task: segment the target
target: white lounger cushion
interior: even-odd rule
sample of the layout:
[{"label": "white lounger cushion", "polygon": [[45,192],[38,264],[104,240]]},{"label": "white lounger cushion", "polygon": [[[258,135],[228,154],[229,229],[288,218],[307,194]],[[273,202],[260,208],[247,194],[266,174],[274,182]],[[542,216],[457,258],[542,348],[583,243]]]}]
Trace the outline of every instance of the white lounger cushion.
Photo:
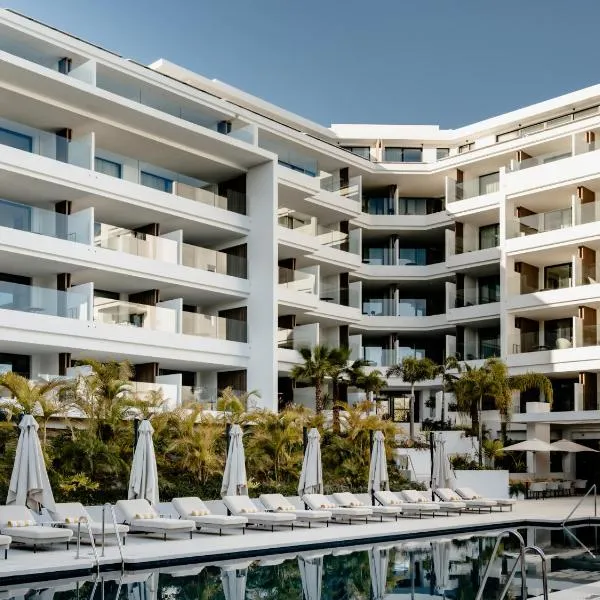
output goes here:
[{"label": "white lounger cushion", "polygon": [[250,523],[266,523],[273,524],[278,523],[283,524],[292,523],[296,520],[296,516],[292,513],[279,513],[259,511],[248,496],[224,496],[223,501],[227,508],[235,515],[244,516]]},{"label": "white lounger cushion", "polygon": [[[116,506],[123,515],[130,526],[134,529],[149,531],[193,531],[196,527],[193,521],[181,519],[162,518],[150,504],[150,503],[143,499],[135,499],[133,500],[119,500]],[[140,515],[152,515],[152,518],[140,518]]]},{"label": "white lounger cushion", "polygon": [[321,510],[323,509],[331,512],[333,516],[363,517],[374,514],[370,507],[341,507],[331,502],[324,494],[305,494],[302,498],[305,503],[313,510]]},{"label": "white lounger cushion", "polygon": [[354,494],[347,492],[343,492],[341,493],[334,493],[333,496],[337,503],[346,508],[368,508],[374,513],[381,515],[396,515],[402,512],[402,508],[401,505],[393,506],[368,506],[359,500]]},{"label": "white lounger cushion", "polygon": [[468,507],[492,507],[497,505],[496,501],[490,500],[480,499],[472,500],[466,500],[461,498],[457,493],[452,490],[448,488],[439,488],[435,490],[440,499],[446,502],[453,501],[464,501]]},{"label": "white lounger cushion", "polygon": [[384,506],[402,506],[404,503],[394,492],[390,491],[381,490],[374,493],[376,499]]},{"label": "white lounger cushion", "polygon": [[415,490],[402,490],[400,493],[401,497],[405,500],[408,505],[412,506],[415,510],[424,511],[433,511],[440,510],[441,507],[439,503],[425,500],[419,491]]},{"label": "white lounger cushion", "polygon": [[265,508],[269,511],[286,514],[294,514],[298,520],[317,521],[330,519],[332,515],[331,511],[325,510],[308,510],[298,509],[286,498],[281,494],[262,494],[259,499]]},{"label": "white lounger cushion", "polygon": [[248,521],[247,517],[239,516],[213,515],[203,501],[197,497],[181,497],[172,499],[172,504],[176,511],[182,518],[192,520],[198,525],[214,525],[220,527],[238,527],[246,525]]},{"label": "white lounger cushion", "polygon": [[45,540],[52,542],[68,541],[73,537],[73,533],[70,529],[36,525],[31,526],[19,527],[3,527],[0,531],[3,535],[8,535],[16,541],[25,540],[30,540],[40,542]]},{"label": "white lounger cushion", "polygon": [[[64,525],[75,533],[78,529],[77,520],[82,519],[87,521],[93,535],[102,535],[102,523],[93,521],[84,506],[80,503],[59,503],[55,505],[55,510],[49,512],[54,521],[66,523]],[[105,535],[115,535],[115,528],[112,522],[105,521],[104,529]],[[129,531],[129,527],[124,524],[117,524],[117,530],[121,535],[125,534]],[[88,536],[88,526],[82,522],[80,531],[82,536]],[[106,515],[107,520],[109,515]]]},{"label": "white lounger cushion", "polygon": [[467,506],[466,502],[462,501],[440,501],[442,500],[436,502],[431,500],[431,492],[421,491],[419,493],[425,502],[429,503],[433,502],[438,505],[439,505],[441,509],[454,510],[461,510],[466,508]]},{"label": "white lounger cushion", "polygon": [[475,491],[468,487],[463,487],[459,488],[454,489],[458,495],[465,500],[490,500],[495,502],[500,505],[510,506],[516,503],[516,500],[512,499],[488,499],[476,493]]},{"label": "white lounger cushion", "polygon": [[12,540],[10,536],[6,535],[0,535],[0,547],[4,548],[9,546]]}]

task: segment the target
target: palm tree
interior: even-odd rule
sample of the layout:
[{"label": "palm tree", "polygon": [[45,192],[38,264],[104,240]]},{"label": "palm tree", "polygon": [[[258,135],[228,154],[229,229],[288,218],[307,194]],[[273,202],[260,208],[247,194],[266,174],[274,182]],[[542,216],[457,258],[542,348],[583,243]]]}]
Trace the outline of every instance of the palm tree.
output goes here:
[{"label": "palm tree", "polygon": [[45,450],[47,446],[47,427],[50,419],[59,415],[66,416],[71,402],[61,393],[65,390],[67,385],[63,379],[57,378],[47,381],[34,382],[14,372],[8,372],[0,376],[0,386],[6,388],[12,395],[13,399],[0,402],[0,406],[9,409],[34,415],[40,423],[42,430],[42,444]]},{"label": "palm tree", "polygon": [[317,414],[321,413],[324,407],[323,395],[323,391],[325,380],[338,372],[339,364],[339,356],[338,349],[332,349],[325,345],[318,345],[311,348],[305,347],[298,350],[305,364],[294,366],[291,373],[292,380],[308,381],[315,387],[315,410]]},{"label": "palm tree", "polygon": [[543,392],[548,401],[552,402],[552,386],[550,381],[546,376],[536,373],[526,373],[521,375],[509,376],[507,366],[502,360],[495,358],[490,358],[480,367],[472,367],[465,363],[465,370],[452,383],[451,388],[455,394],[459,411],[471,416],[473,430],[477,432],[479,447],[479,465],[483,464],[483,435],[481,417],[483,398],[487,397],[492,398],[501,417],[502,437],[506,441],[506,430],[512,414],[512,397],[514,392],[536,388]]},{"label": "palm tree", "polygon": [[229,423],[234,423],[241,424],[245,423],[248,419],[249,406],[253,397],[261,398],[257,390],[241,393],[235,393],[230,385],[222,390],[217,400],[217,410],[224,412]]},{"label": "palm tree", "polygon": [[450,390],[456,377],[453,372],[456,371],[460,374],[462,369],[459,361],[456,355],[449,355],[444,358],[443,362],[435,367],[434,372],[435,377],[440,376],[442,380],[442,399],[441,422],[444,423],[446,419],[446,413],[445,415],[446,407],[445,397],[446,391]]},{"label": "palm tree", "polygon": [[353,384],[358,388],[361,389],[365,392],[365,400],[369,401],[370,404],[373,404],[371,394],[375,395],[388,384],[378,369],[374,369],[369,373],[363,373],[358,376]]},{"label": "palm tree", "polygon": [[434,378],[436,373],[436,365],[431,359],[427,358],[405,357],[400,363],[387,369],[386,373],[386,377],[401,377],[404,382],[409,383],[411,387],[409,412],[410,418],[410,438],[415,439],[414,422],[414,417],[415,395],[414,391],[416,383]]}]

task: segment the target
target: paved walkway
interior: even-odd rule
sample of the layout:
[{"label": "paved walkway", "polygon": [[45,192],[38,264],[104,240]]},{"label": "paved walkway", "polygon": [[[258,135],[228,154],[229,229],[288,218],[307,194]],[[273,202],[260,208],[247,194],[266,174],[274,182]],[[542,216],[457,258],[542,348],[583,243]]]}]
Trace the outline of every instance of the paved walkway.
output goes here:
[{"label": "paved walkway", "polygon": [[[288,529],[274,532],[249,530],[246,535],[234,534],[215,535],[207,534],[195,534],[193,539],[181,539],[164,541],[149,537],[134,535],[129,536],[124,551],[125,569],[147,569],[155,571],[157,567],[198,562],[226,563],[267,554],[285,554],[296,555],[299,551],[334,546],[357,546],[405,538],[447,536],[485,529],[503,529],[530,522],[536,524],[559,525],[574,506],[575,498],[519,501],[512,512],[495,512],[491,514],[465,514],[457,516],[416,519],[406,518],[397,521],[372,522],[365,524],[319,526],[311,528],[299,525],[292,531]],[[72,579],[77,573],[84,574],[93,568],[93,558],[87,545],[81,546],[81,558],[75,559],[74,543],[71,549],[43,549],[34,554],[31,550],[14,547],[10,550],[8,561],[0,560],[0,586],[16,578],[55,579],[59,577]],[[120,569],[120,559],[116,545],[106,547],[106,556],[99,561],[106,570]],[[594,499],[587,497],[573,518],[585,518],[594,516]]]}]

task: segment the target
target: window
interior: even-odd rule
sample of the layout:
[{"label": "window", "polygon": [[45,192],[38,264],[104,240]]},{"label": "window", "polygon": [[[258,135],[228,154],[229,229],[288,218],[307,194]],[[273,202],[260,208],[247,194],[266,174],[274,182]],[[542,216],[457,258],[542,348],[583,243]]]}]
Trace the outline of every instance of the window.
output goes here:
[{"label": "window", "polygon": [[557,289],[566,288],[571,286],[571,274],[572,264],[569,263],[549,266],[544,268],[544,289]]},{"label": "window", "polygon": [[367,160],[371,160],[370,151],[370,146],[356,146],[358,147],[350,146],[342,146],[343,149],[348,151],[358,156]]},{"label": "window", "polygon": [[389,147],[384,148],[384,162],[422,162],[422,148]]},{"label": "window", "polygon": [[480,250],[492,248],[499,246],[499,224],[493,224],[485,226],[479,228],[479,248]]},{"label": "window", "polygon": [[437,148],[436,151],[436,160],[440,160],[445,158],[449,156],[449,148]]},{"label": "window", "polygon": [[363,249],[363,262],[373,265],[389,265],[393,264],[392,257],[393,255],[390,249],[385,247],[368,247]]},{"label": "window", "polygon": [[398,304],[397,316],[426,316],[426,299],[399,299]]},{"label": "window", "polygon": [[479,297],[479,304],[486,304],[500,301],[500,283],[499,276],[493,275],[495,276],[481,277],[478,279]]},{"label": "window", "polygon": [[106,159],[98,157],[95,157],[94,166],[94,170],[97,172],[117,178],[122,178],[122,165],[116,162]]},{"label": "window", "polygon": [[496,192],[499,190],[499,172],[496,172],[484,175],[479,177],[479,194],[483,195]]},{"label": "window", "polygon": [[394,198],[367,198],[364,202],[363,212],[370,214],[377,215],[394,215]]},{"label": "window", "polygon": [[173,187],[173,181],[167,178],[163,177],[143,171],[141,173],[141,179],[140,183],[145,186],[169,193],[172,193]]},{"label": "window", "polygon": [[469,151],[473,149],[474,147],[474,142],[470,143],[468,143],[458,147],[458,153],[461,154]]},{"label": "window", "polygon": [[499,330],[492,328],[484,328],[479,330],[479,359],[486,359],[500,356],[500,339]]},{"label": "window", "polygon": [[3,226],[24,231],[31,231],[31,218],[32,208],[26,205],[15,203],[5,200],[0,200],[0,224]]},{"label": "window", "polygon": [[32,152],[33,145],[33,141],[32,137],[6,129],[0,128],[0,144],[8,146],[28,152]]}]

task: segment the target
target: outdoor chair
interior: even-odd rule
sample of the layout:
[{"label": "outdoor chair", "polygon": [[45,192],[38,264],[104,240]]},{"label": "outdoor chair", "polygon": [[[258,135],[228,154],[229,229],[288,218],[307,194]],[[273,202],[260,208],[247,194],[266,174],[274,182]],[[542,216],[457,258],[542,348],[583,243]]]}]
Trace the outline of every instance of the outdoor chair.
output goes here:
[{"label": "outdoor chair", "polygon": [[574,487],[575,493],[585,493],[587,486],[587,480],[580,479],[576,479],[574,483]]},{"label": "outdoor chair", "polygon": [[276,525],[283,526],[290,526],[292,530],[297,517],[292,513],[280,513],[261,511],[257,508],[248,496],[224,496],[222,500],[227,508],[233,515],[245,517],[250,525],[255,525],[261,527],[270,527],[273,532]]},{"label": "outdoor chair", "polygon": [[532,482],[529,487],[529,495],[536,499],[543,498],[546,496],[547,482]]},{"label": "outdoor chair", "polygon": [[418,501],[412,502],[398,497],[394,492],[388,491],[376,491],[374,494],[375,500],[383,506],[390,506],[400,508],[404,517],[415,516],[422,518],[423,514],[427,514],[435,516],[440,507],[435,505],[431,502],[422,502]]},{"label": "outdoor chair", "polygon": [[559,482],[555,481],[548,481],[546,484],[546,492],[548,496],[551,496],[556,497],[558,494],[560,486],[559,487]]},{"label": "outdoor chair", "polygon": [[[94,521],[81,503],[59,503],[55,505],[55,510],[47,510],[54,521],[62,524],[76,535],[79,529],[80,535],[80,539],[88,541],[91,533],[97,543],[101,541],[102,531],[102,523]],[[116,531],[113,523],[105,522],[104,527],[105,539],[116,538],[117,531],[121,539],[123,544],[125,544],[129,526],[122,524],[117,524]],[[81,520],[81,526],[77,525]]]},{"label": "outdoor chair", "polygon": [[464,501],[483,500],[488,500],[496,503],[501,512],[505,506],[512,511],[513,507],[517,500],[511,499],[491,499],[485,498],[481,495],[476,493],[475,491],[468,487],[461,487],[454,490]]},{"label": "outdoor chair", "polygon": [[209,529],[218,529],[220,536],[223,529],[241,528],[243,534],[245,531],[245,527],[249,520],[243,516],[239,516],[217,515],[212,513],[201,499],[197,497],[179,497],[172,500],[173,507],[182,519],[193,521],[199,532],[202,528]]},{"label": "outdoor chair", "polygon": [[327,510],[305,510],[296,508],[290,501],[281,494],[262,494],[259,499],[267,511],[276,513],[291,514],[295,515],[297,520],[307,522],[310,529],[312,522],[325,522],[327,526],[332,516],[331,512]]},{"label": "outdoor chair", "polygon": [[460,514],[466,510],[467,506],[463,500],[449,501],[443,501],[438,498],[437,500],[432,500],[432,496],[433,494],[431,490],[423,491],[415,491],[415,494],[421,497],[425,503],[432,503],[435,505],[439,506],[439,509],[445,511],[448,517],[451,513]]},{"label": "outdoor chair", "polygon": [[32,546],[35,553],[39,546],[50,545],[56,543],[66,543],[68,549],[73,532],[69,529],[54,527],[51,524],[41,525],[36,522],[34,515],[30,509],[25,506],[13,505],[7,506],[0,506],[0,535],[8,537],[14,542],[30,546]]},{"label": "outdoor chair", "polygon": [[567,480],[568,481],[564,481],[560,482],[560,489],[562,494],[568,496],[572,495],[572,491],[573,481]]},{"label": "outdoor chair", "polygon": [[332,501],[322,494],[305,494],[302,498],[303,502],[312,510],[326,510],[332,513],[332,520],[347,521],[351,524],[354,521],[358,520],[367,522],[369,517],[374,513],[370,507],[362,506],[342,506],[338,503]]},{"label": "outdoor chair", "polygon": [[150,504],[146,499],[133,499],[131,500],[119,500],[116,505],[117,508],[124,517],[124,522],[129,525],[131,533],[144,533],[161,535],[166,542],[167,535],[174,534],[189,533],[190,540],[196,526],[194,522],[189,520],[169,518],[161,516]]}]

